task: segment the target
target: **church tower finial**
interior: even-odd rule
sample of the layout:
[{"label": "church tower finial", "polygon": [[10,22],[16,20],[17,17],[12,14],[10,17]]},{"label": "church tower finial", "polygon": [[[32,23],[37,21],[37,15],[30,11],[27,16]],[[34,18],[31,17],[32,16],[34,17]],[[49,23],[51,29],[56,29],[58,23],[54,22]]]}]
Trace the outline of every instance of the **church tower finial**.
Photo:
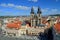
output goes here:
[{"label": "church tower finial", "polygon": [[31,11],[31,13],[34,14],[34,8],[32,6]]},{"label": "church tower finial", "polygon": [[41,14],[42,13],[40,7],[38,7],[38,9],[37,13]]}]

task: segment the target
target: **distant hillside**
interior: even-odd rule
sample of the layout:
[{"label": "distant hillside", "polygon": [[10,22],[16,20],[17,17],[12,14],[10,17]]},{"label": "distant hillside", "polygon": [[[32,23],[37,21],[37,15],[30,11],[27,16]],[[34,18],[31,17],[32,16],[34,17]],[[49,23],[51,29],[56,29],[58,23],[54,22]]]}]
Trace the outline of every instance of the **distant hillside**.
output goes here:
[{"label": "distant hillside", "polygon": [[60,14],[55,14],[53,15],[49,15],[52,16],[60,16]]}]

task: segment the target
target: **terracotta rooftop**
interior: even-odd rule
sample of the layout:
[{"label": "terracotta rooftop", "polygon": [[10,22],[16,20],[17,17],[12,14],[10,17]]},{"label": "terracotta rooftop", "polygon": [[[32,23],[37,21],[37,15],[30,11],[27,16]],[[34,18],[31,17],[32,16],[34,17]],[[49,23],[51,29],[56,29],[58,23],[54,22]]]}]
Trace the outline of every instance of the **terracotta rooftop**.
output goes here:
[{"label": "terracotta rooftop", "polygon": [[60,34],[60,21],[58,24],[57,22],[54,26],[58,33],[59,32]]},{"label": "terracotta rooftop", "polygon": [[21,26],[21,22],[19,21],[11,23],[7,23],[7,27],[10,28],[18,28],[18,30]]}]

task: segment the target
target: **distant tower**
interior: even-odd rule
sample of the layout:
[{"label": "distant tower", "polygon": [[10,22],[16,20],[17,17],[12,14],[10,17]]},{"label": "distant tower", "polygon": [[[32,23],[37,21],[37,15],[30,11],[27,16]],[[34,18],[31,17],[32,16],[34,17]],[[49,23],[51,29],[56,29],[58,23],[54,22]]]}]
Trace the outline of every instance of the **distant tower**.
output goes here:
[{"label": "distant tower", "polygon": [[34,12],[34,10],[32,6],[30,14],[31,18],[31,26],[35,25],[34,24],[33,20],[35,15]]},{"label": "distant tower", "polygon": [[41,17],[42,19],[41,14],[42,13],[40,8],[38,7],[37,15],[38,19],[38,20],[37,24],[40,25],[38,24],[42,24]]}]

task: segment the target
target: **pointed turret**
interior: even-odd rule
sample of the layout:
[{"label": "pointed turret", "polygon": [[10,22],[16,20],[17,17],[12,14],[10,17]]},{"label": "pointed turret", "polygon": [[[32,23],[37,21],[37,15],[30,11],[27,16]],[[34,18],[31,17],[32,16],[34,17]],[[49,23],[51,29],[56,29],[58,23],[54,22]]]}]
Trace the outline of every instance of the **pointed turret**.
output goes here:
[{"label": "pointed turret", "polygon": [[38,6],[38,10],[37,13],[40,14],[42,13],[40,8]]},{"label": "pointed turret", "polygon": [[32,6],[31,10],[31,14],[34,14],[34,8]]},{"label": "pointed turret", "polygon": [[34,13],[34,8],[32,6],[30,14],[32,19],[33,17],[34,19],[35,14]]}]

